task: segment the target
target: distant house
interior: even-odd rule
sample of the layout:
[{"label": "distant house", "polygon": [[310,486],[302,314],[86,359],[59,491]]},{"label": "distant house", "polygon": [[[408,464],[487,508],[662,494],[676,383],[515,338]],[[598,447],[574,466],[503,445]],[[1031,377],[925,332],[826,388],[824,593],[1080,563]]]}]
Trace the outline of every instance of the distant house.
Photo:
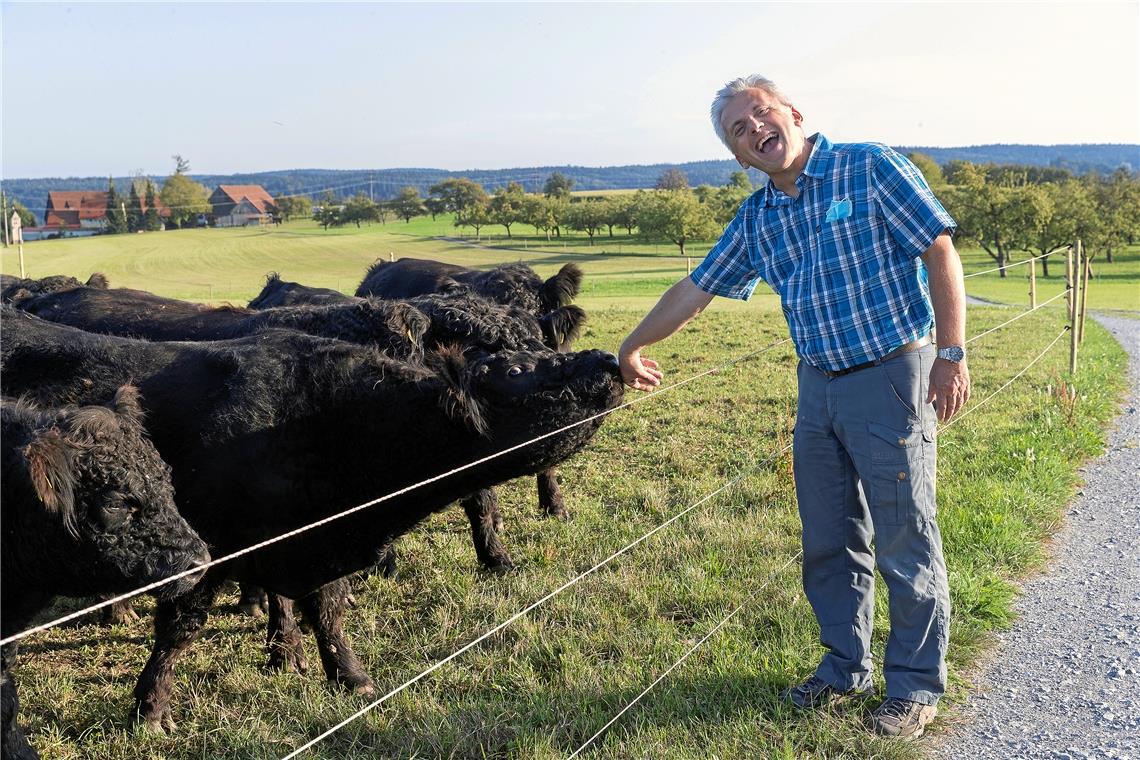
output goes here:
[{"label": "distant house", "polygon": [[86,232],[86,234],[94,234],[106,227],[107,193],[100,191],[49,191],[43,223],[43,227],[58,231],[65,230],[70,233]]},{"label": "distant house", "polygon": [[219,185],[209,198],[213,211],[216,226],[222,227],[256,225],[269,223],[278,210],[271,196],[259,185]]}]

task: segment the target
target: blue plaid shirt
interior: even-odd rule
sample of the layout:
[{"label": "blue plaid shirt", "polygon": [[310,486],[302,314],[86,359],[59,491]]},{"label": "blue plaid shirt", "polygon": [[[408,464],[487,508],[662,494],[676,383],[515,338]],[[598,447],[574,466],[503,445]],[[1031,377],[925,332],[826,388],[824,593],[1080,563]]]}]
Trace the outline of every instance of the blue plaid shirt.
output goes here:
[{"label": "blue plaid shirt", "polygon": [[691,278],[700,289],[713,294],[747,301],[762,278],[778,293],[798,353],[803,360],[821,369],[837,371],[876,359],[930,331],[934,320],[922,255],[942,231],[957,227],[911,161],[886,146],[873,143],[831,144],[823,134],[816,134],[809,159],[796,183],[800,195],[795,200],[769,183],[750,196]]}]

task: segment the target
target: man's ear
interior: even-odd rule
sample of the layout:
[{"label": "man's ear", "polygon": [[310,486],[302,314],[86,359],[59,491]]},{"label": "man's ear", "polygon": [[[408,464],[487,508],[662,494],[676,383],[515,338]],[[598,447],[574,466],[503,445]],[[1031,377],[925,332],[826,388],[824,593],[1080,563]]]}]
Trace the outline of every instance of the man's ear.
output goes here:
[{"label": "man's ear", "polygon": [[789,106],[791,113],[793,117],[794,124],[798,126],[802,125],[803,121],[803,117],[801,113],[794,107]]},{"label": "man's ear", "polygon": [[740,166],[744,169],[749,169],[749,164],[745,160],[738,155],[733,154]]}]

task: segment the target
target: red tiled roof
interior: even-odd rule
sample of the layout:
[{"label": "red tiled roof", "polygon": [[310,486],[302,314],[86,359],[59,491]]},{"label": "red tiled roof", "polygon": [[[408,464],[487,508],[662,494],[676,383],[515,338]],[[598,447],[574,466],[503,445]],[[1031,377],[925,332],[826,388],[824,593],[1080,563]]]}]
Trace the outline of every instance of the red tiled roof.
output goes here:
[{"label": "red tiled roof", "polygon": [[267,207],[275,207],[275,203],[271,195],[260,185],[219,185],[219,189],[236,204],[240,202],[243,197],[248,199],[257,209],[261,213],[270,213]]},{"label": "red tiled roof", "polygon": [[[106,215],[107,193],[100,191],[49,191],[45,217],[45,225],[57,224],[61,219],[69,223],[77,224],[79,219],[100,219]],[[52,221],[53,211],[56,219]]]}]

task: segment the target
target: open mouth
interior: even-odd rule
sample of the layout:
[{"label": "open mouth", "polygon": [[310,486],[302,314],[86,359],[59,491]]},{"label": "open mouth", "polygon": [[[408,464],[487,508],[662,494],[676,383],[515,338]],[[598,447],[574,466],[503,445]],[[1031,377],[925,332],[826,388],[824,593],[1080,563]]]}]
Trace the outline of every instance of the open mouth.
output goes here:
[{"label": "open mouth", "polygon": [[779,135],[773,132],[767,135],[764,139],[757,143],[756,149],[759,153],[764,154],[772,151],[777,145],[779,141]]}]

